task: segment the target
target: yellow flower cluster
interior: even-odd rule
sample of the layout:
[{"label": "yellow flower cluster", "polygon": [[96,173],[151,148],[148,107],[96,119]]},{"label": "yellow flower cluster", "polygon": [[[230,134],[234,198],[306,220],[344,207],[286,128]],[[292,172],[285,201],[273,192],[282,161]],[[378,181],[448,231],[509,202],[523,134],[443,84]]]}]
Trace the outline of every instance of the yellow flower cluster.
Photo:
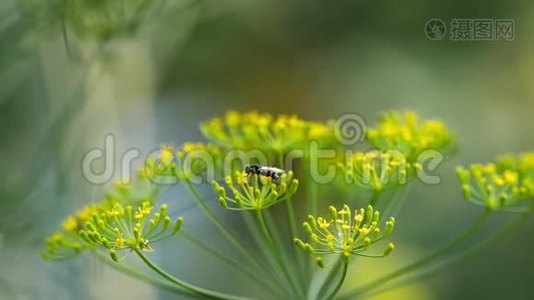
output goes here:
[{"label": "yellow flower cluster", "polygon": [[177,150],[178,166],[176,172],[176,176],[181,180],[190,180],[192,176],[201,176],[206,172],[222,172],[224,163],[223,154],[223,149],[214,144],[196,143],[187,142]]},{"label": "yellow flower cluster", "polygon": [[397,112],[384,113],[380,118],[376,127],[368,129],[366,136],[370,144],[379,149],[384,150],[391,149],[400,151],[405,154],[409,161],[416,161],[418,155],[422,152],[429,149],[439,151],[445,150],[453,145],[454,140],[453,136],[443,122],[437,120],[419,121],[417,114],[410,112],[406,112],[402,114]]},{"label": "yellow flower cluster", "polygon": [[358,152],[352,155],[347,158],[346,164],[337,164],[345,175],[347,183],[353,184],[376,191],[380,191],[386,188],[403,185],[415,178],[415,174],[422,166],[418,163],[409,163],[401,152],[393,150],[383,151],[372,150],[367,152]]},{"label": "yellow flower cluster", "polygon": [[144,202],[154,202],[163,188],[163,187],[154,183],[155,177],[151,178],[142,177],[142,175],[138,175],[136,178],[130,178],[127,182],[122,179],[118,179],[106,193],[105,198],[102,204],[100,204],[99,209],[104,208],[116,202],[127,203],[134,205],[139,205]]},{"label": "yellow flower cluster", "polygon": [[142,168],[138,171],[138,177],[143,180],[148,180],[155,183],[168,183],[175,179],[176,168],[175,151],[174,147],[169,145],[161,145],[157,152],[152,154],[147,157]]},{"label": "yellow flower cluster", "polygon": [[331,142],[335,139],[333,123],[327,123],[311,122],[305,121],[293,115],[280,115],[275,117],[270,114],[264,113],[259,113],[254,111],[241,114],[235,111],[228,111],[224,118],[216,118],[201,124],[201,129],[205,136],[212,141],[220,145],[228,148],[249,149],[260,149],[266,151],[272,151],[276,153],[285,153],[296,147],[302,147],[306,143],[313,140],[322,144]]},{"label": "yellow flower cluster", "polygon": [[303,223],[304,228],[310,236],[311,242],[306,243],[297,238],[293,239],[298,247],[312,254],[319,255],[317,262],[321,267],[322,261],[321,255],[328,254],[341,253],[347,260],[351,254],[372,257],[378,257],[387,256],[394,248],[393,243],[389,243],[381,255],[373,256],[363,254],[363,252],[369,249],[371,245],[390,235],[395,226],[395,221],[392,216],[385,223],[384,230],[380,230],[380,214],[370,206],[365,209],[356,210],[353,215],[349,207],[345,205],[339,210],[332,206],[329,207],[330,213],[330,219],[319,217],[309,216],[307,221]]},{"label": "yellow flower cluster", "polygon": [[461,167],[457,167],[457,174],[460,181],[465,199],[473,203],[484,206],[491,210],[505,209],[519,204],[528,199],[534,199],[534,180],[532,176],[533,169],[532,156],[525,155],[521,155],[517,157],[509,156],[498,161],[497,164],[490,163],[486,164],[472,164],[468,169]]},{"label": "yellow flower cluster", "polygon": [[183,219],[179,217],[174,223],[168,215],[168,209],[166,204],[162,204],[158,212],[153,213],[153,207],[149,202],[145,202],[136,208],[131,205],[126,205],[116,202],[109,208],[103,209],[98,213],[93,214],[91,218],[79,232],[80,236],[88,245],[107,248],[113,260],[117,261],[118,259],[116,251],[124,249],[151,250],[151,244],[157,241],[170,237],[180,230]]},{"label": "yellow flower cluster", "polygon": [[[262,210],[272,206],[282,201],[286,200],[298,190],[298,180],[293,178],[293,172],[290,171],[281,175],[278,183],[274,183],[272,178],[260,175],[254,175],[248,176],[242,172],[236,172],[234,176],[227,176],[225,179],[226,188],[222,186],[216,181],[212,182],[214,191],[218,194],[220,204],[225,208],[231,210]],[[227,194],[227,188],[231,191],[232,195]]]},{"label": "yellow flower cluster", "polygon": [[85,245],[82,244],[78,236],[73,233],[67,232],[57,232],[47,238],[45,242],[46,249],[42,256],[46,259],[51,260],[57,260],[66,259],[75,256],[79,254],[85,250]]},{"label": "yellow flower cluster", "polygon": [[534,152],[528,152],[526,153],[522,153],[518,155],[513,155],[511,154],[503,156],[498,159],[496,163],[498,170],[504,170],[508,169],[517,172],[521,179],[527,177],[534,178]]},{"label": "yellow flower cluster", "polygon": [[43,254],[44,258],[52,260],[63,259],[77,255],[86,249],[86,245],[81,241],[78,235],[78,232],[91,217],[94,213],[98,213],[100,207],[99,205],[91,204],[76,213],[68,217],[63,221],[62,230],[55,233],[45,240],[46,250]]},{"label": "yellow flower cluster", "polygon": [[46,250],[42,255],[47,259],[55,260],[68,258],[77,255],[86,249],[86,245],[81,241],[78,235],[78,231],[83,228],[84,224],[96,213],[100,210],[100,206],[92,204],[87,206],[73,215],[69,216],[63,221],[62,230],[55,233],[45,240]]},{"label": "yellow flower cluster", "polygon": [[99,205],[92,204],[85,207],[73,215],[68,217],[63,223],[63,229],[68,232],[76,232],[91,218],[93,214],[99,212]]},{"label": "yellow flower cluster", "polygon": [[151,243],[168,237],[178,232],[182,223],[181,217],[173,223],[168,215],[166,204],[161,205],[160,210],[154,213],[150,202],[146,201],[135,208],[130,204],[126,205],[109,198],[100,204],[92,204],[83,209],[75,215],[67,217],[63,224],[63,230],[52,235],[46,241],[46,250],[43,256],[48,259],[62,259],[76,255],[89,248],[100,246],[108,249],[112,259],[117,260],[117,250],[126,249],[150,249]]}]

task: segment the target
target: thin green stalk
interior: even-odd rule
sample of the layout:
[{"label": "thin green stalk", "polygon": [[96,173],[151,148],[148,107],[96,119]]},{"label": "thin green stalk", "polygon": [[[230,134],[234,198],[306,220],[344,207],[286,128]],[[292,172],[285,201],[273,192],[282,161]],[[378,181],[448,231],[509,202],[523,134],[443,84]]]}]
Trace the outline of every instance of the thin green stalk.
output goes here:
[{"label": "thin green stalk", "polygon": [[345,280],[347,272],[348,266],[348,260],[344,258],[342,258],[343,260],[342,271],[341,276],[336,285],[333,291],[329,297],[326,299],[333,299],[334,297],[338,292],[342,286]]},{"label": "thin green stalk", "polygon": [[295,296],[299,297],[303,296],[293,281],[288,271],[278,250],[276,245],[273,241],[272,237],[267,227],[261,210],[257,210],[256,213],[257,219],[265,239],[267,242],[271,250],[273,256],[278,263],[284,275],[290,284],[292,290]]},{"label": "thin green stalk", "polygon": [[198,296],[213,299],[241,300],[248,300],[252,298],[241,297],[223,293],[213,291],[196,286],[183,281],[173,276],[165,271],[159,267],[149,259],[140,251],[141,250],[136,249],[134,250],[141,259],[147,266],[160,275],[164,278],[178,286]]},{"label": "thin green stalk", "polygon": [[399,269],[385,276],[352,291],[342,296],[342,299],[351,299],[362,294],[379,287],[395,279],[410,273],[432,262],[436,259],[445,254],[457,246],[462,243],[472,235],[483,225],[490,213],[490,211],[484,211],[467,230],[455,239],[440,248],[433,253],[409,265]]},{"label": "thin green stalk", "polygon": [[306,196],[309,204],[309,208],[308,209],[312,215],[317,215],[318,213],[319,208],[318,197],[318,188],[317,183],[312,180],[314,179],[310,179],[307,183],[307,191]]},{"label": "thin green stalk", "polygon": [[280,286],[285,288],[287,293],[291,293],[291,288],[288,282],[283,280],[280,275],[284,276],[277,263],[272,255],[270,255],[270,246],[266,242],[260,230],[248,212],[244,212],[242,215],[247,228],[258,246],[259,250],[264,258],[268,263],[272,272],[272,279],[276,280],[280,285]]},{"label": "thin green stalk", "polygon": [[290,234],[291,238],[292,238],[296,237],[297,233],[297,229],[295,213],[293,207],[292,203],[292,199],[290,196],[289,198],[285,200],[286,204],[286,208],[288,220],[290,227]]},{"label": "thin green stalk", "polygon": [[338,273],[339,267],[338,265],[344,263],[343,256],[340,255],[339,258],[336,258],[335,261],[331,267],[330,265],[328,272],[319,287],[318,290],[316,297],[318,299],[322,299],[324,293],[327,293],[327,295],[323,297],[326,299],[330,299],[332,297],[332,293],[328,292],[333,289],[331,287],[333,281]]},{"label": "thin green stalk", "polygon": [[253,272],[244,265],[236,262],[232,259],[211,248],[211,247],[205,244],[201,241],[189,235],[182,231],[181,236],[184,237],[188,241],[202,250],[223,262],[230,266],[236,270],[248,276],[259,284],[260,287],[264,288],[273,294],[276,294],[277,292],[272,286],[267,283],[265,278],[260,278],[256,272]]},{"label": "thin green stalk", "polygon": [[91,253],[105,264],[110,267],[130,277],[164,289],[168,291],[182,295],[191,295],[191,293],[181,288],[161,280],[145,274],[133,269],[112,261],[106,256],[96,250]]},{"label": "thin green stalk", "polygon": [[313,181],[313,176],[311,176],[310,157],[310,152],[305,152],[303,160],[303,170],[304,176],[312,179],[312,180],[307,181],[306,188],[307,186],[306,193],[306,203],[308,203],[308,211],[313,215],[317,215],[318,209],[318,197],[317,184]]},{"label": "thin green stalk", "polygon": [[[288,270],[290,274],[300,288],[302,293],[305,294],[305,289],[304,285],[299,285],[299,280],[306,280],[302,278],[299,278],[298,269],[298,263],[294,257],[290,257],[289,253],[282,248],[281,255],[280,255],[282,259],[284,266],[294,265],[293,267],[289,267]],[[270,232],[275,245],[280,245],[280,247],[285,247],[283,246],[287,244],[282,239],[279,233],[280,233],[272,216],[269,210],[265,210],[265,220],[266,224],[271,230]],[[289,245],[290,247],[294,245],[292,239],[288,239]],[[294,252],[295,256],[297,254]],[[293,270],[295,272],[290,272]]]},{"label": "thin green stalk", "polygon": [[231,243],[234,247],[238,250],[249,260],[254,263],[259,270],[263,271],[265,269],[260,262],[256,259],[251,254],[235,236],[224,224],[213,212],[204,199],[192,185],[189,181],[185,181],[185,184],[188,189],[207,217]]},{"label": "thin green stalk", "polygon": [[474,245],[460,253],[454,256],[448,260],[416,274],[399,283],[395,283],[391,285],[378,290],[369,292],[364,295],[368,296],[375,295],[398,288],[415,283],[423,278],[429,278],[445,268],[450,266],[453,264],[458,263],[480,252],[496,240],[504,235],[528,219],[532,215],[526,214],[522,214],[508,223],[499,230],[494,232],[483,240],[483,241]]},{"label": "thin green stalk", "polygon": [[[297,225],[295,213],[293,206],[292,197],[290,196],[285,200],[286,204],[286,210],[290,231],[290,237],[289,241],[292,241],[297,235]],[[293,254],[296,259],[295,260],[297,271],[299,274],[300,280],[304,283],[306,280],[306,274],[305,266],[306,262],[298,249],[291,243],[290,247]],[[282,152],[278,152],[277,155],[278,160],[278,164],[281,168],[285,168],[284,155]]]},{"label": "thin green stalk", "polygon": [[262,252],[264,258],[270,265],[273,270],[277,269],[277,264],[274,260],[274,258],[270,255],[270,251],[269,246],[265,241],[261,232],[254,220],[252,214],[251,216],[248,211],[242,214],[244,222],[245,222],[246,226],[253,238],[258,247],[259,251]]},{"label": "thin green stalk", "polygon": [[[307,211],[312,215],[316,216],[319,210],[318,195],[317,184],[311,178],[311,171],[309,165],[310,160],[308,154],[306,154],[303,163],[304,174],[308,176],[306,183],[306,195],[305,202],[307,206]],[[306,274],[310,283],[313,278],[314,270],[315,266],[315,262],[313,260],[309,260],[305,264]]]},{"label": "thin green stalk", "polygon": [[375,207],[377,203],[380,198],[381,194],[381,190],[373,190],[371,198],[369,204],[370,205],[373,207]]},{"label": "thin green stalk", "polygon": [[[307,279],[306,270],[306,262],[303,251],[299,251],[295,245],[292,242],[290,246],[295,257],[300,280],[304,283]],[[289,241],[293,241],[293,238],[297,237],[297,226],[295,214],[292,203],[292,199],[291,197],[286,200],[287,212],[290,225],[290,237]]]},{"label": "thin green stalk", "polygon": [[414,184],[408,183],[405,187],[399,188],[399,190],[394,194],[393,199],[389,200],[382,212],[384,216],[390,217],[388,216],[396,216],[407,197],[413,185]]}]

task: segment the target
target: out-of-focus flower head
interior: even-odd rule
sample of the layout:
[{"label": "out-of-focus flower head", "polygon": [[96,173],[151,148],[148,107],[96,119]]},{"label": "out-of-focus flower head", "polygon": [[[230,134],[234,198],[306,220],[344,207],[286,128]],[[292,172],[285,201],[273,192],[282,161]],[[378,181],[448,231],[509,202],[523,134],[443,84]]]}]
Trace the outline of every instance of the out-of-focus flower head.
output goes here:
[{"label": "out-of-focus flower head", "polygon": [[506,155],[502,156],[497,159],[496,166],[499,171],[512,170],[518,173],[520,180],[524,178],[534,178],[534,152],[528,152],[526,153],[521,153],[517,155],[511,154]]},{"label": "out-of-focus flower head", "polygon": [[214,144],[197,143],[187,142],[177,150],[178,166],[175,175],[181,180],[187,181],[192,179],[193,176],[204,178],[204,177],[211,178],[216,178],[213,176],[220,175],[224,170],[224,150],[220,147]]},{"label": "out-of-focus flower head", "polygon": [[110,189],[106,192],[105,201],[107,203],[119,202],[125,204],[140,205],[144,202],[148,202],[153,203],[159,196],[165,185],[175,183],[176,179],[176,166],[173,147],[164,145],[159,149],[147,157],[143,166],[138,170],[134,176],[130,177],[118,178]]},{"label": "out-of-focus flower head", "polygon": [[176,166],[175,148],[170,145],[161,145],[160,148],[150,154],[145,160],[144,165],[138,172],[138,177],[143,180],[147,180],[154,183],[164,183],[175,179],[177,164]]},{"label": "out-of-focus flower head", "polygon": [[214,191],[218,194],[220,203],[224,208],[232,210],[260,210],[265,209],[287,199],[297,191],[298,185],[298,180],[293,178],[293,172],[289,171],[280,175],[279,182],[275,183],[271,177],[253,174],[248,176],[242,172],[235,172],[234,176],[226,176],[224,185],[219,184],[216,180],[212,182]]},{"label": "out-of-focus flower head", "polygon": [[534,181],[532,175],[532,163],[527,156],[520,156],[516,157],[509,156],[498,161],[497,165],[492,163],[482,164],[472,164],[469,168],[457,167],[457,174],[463,190],[464,198],[468,201],[475,204],[484,206],[491,210],[505,210],[510,207],[518,205],[526,200],[534,198]]},{"label": "out-of-focus flower head", "polygon": [[305,121],[294,115],[279,115],[275,117],[267,113],[259,113],[254,111],[245,113],[239,113],[235,111],[228,111],[224,118],[216,118],[201,124],[201,130],[207,138],[216,143],[227,148],[250,149],[259,149],[265,151],[271,151],[275,153],[286,153],[291,150],[296,148],[305,146],[309,141],[316,141],[320,144],[328,144],[335,140],[334,130],[332,122],[325,123]]},{"label": "out-of-focus flower head", "polygon": [[366,152],[358,152],[348,157],[345,164],[341,163],[337,165],[345,175],[347,183],[353,184],[376,191],[380,191],[384,189],[404,185],[414,178],[416,173],[422,166],[418,163],[411,163],[407,162],[404,154],[396,150],[380,151],[373,150]]},{"label": "out-of-focus flower head", "polygon": [[84,224],[92,217],[92,215],[99,212],[101,206],[94,204],[92,204],[87,206],[75,214],[67,217],[63,223],[62,230],[59,231],[53,234],[45,240],[46,248],[43,257],[50,260],[65,259],[78,255],[87,249],[87,245],[83,242],[78,234],[78,231],[83,228]]},{"label": "out-of-focus flower head", "polygon": [[[298,238],[293,239],[298,247],[312,254],[317,255],[316,261],[321,267],[323,262],[322,255],[340,253],[347,259],[352,255],[369,256],[363,253],[375,243],[390,235],[395,226],[395,220],[391,217],[385,223],[383,231],[380,227],[380,214],[370,206],[357,210],[352,214],[350,208],[346,204],[339,210],[332,206],[329,207],[330,213],[330,219],[321,217],[308,216],[308,220],[303,223],[304,228],[310,236],[310,243],[304,242]],[[394,248],[393,243],[389,243],[384,251],[380,255],[371,257],[378,257],[387,256]]]},{"label": "out-of-focus flower head", "polygon": [[401,113],[397,112],[390,112],[382,114],[375,128],[368,128],[366,137],[371,145],[382,150],[398,150],[405,154],[409,162],[417,161],[417,156],[426,150],[445,151],[452,147],[454,142],[453,136],[443,122],[436,120],[419,121],[417,114],[410,112]]}]

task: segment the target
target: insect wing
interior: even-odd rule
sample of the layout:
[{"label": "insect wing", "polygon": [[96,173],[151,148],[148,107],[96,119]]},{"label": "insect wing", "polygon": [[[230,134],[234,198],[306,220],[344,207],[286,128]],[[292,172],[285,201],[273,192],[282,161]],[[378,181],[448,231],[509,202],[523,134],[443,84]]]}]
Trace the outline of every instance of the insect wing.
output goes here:
[{"label": "insect wing", "polygon": [[267,171],[269,171],[275,173],[283,173],[287,172],[285,170],[274,167],[263,167],[260,169]]}]

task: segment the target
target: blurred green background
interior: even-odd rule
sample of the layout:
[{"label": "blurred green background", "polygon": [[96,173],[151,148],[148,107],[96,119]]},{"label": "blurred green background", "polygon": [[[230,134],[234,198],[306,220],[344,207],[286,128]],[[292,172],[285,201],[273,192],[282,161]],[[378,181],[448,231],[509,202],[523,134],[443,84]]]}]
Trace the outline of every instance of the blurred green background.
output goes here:
[{"label": "blurred green background", "polygon": [[[346,113],[359,113],[371,125],[380,111],[405,108],[446,121],[457,135],[459,151],[440,167],[442,183],[435,186],[417,185],[400,214],[395,240],[399,249],[392,257],[375,264],[372,272],[361,273],[368,268],[353,268],[346,284],[355,286],[375,275],[391,270],[430,251],[465,228],[481,210],[462,201],[454,173],[454,165],[488,161],[503,153],[526,151],[534,149],[533,121],[534,105],[534,1],[415,1],[297,0],[291,1],[189,0],[134,1],[5,0],[0,5],[0,132],[1,136],[0,223],[0,299],[89,299],[119,297],[150,299],[174,297],[123,277],[88,257],[59,263],[44,262],[39,257],[44,237],[53,232],[66,215],[103,196],[106,185],[94,185],[82,178],[81,159],[91,149],[103,146],[105,134],[112,133],[116,139],[116,166],[122,152],[135,147],[145,155],[163,142],[179,145],[185,141],[201,139],[197,123],[231,109],[254,109],[275,113],[295,113],[306,119],[328,120]],[[381,296],[386,299],[534,299],[533,220],[502,239],[482,253],[416,285]],[[425,23],[436,17],[448,24],[456,18],[514,19],[515,35],[514,41],[450,41],[450,31],[443,40],[430,40],[425,34]],[[224,276],[224,267],[205,259],[186,245],[168,242],[163,255],[171,271],[191,281],[226,290],[243,288],[238,277]],[[179,187],[165,196],[186,211],[187,226],[209,239],[220,240]],[[489,232],[511,216],[494,217],[485,231]],[[114,178],[122,175],[116,168]]]}]

